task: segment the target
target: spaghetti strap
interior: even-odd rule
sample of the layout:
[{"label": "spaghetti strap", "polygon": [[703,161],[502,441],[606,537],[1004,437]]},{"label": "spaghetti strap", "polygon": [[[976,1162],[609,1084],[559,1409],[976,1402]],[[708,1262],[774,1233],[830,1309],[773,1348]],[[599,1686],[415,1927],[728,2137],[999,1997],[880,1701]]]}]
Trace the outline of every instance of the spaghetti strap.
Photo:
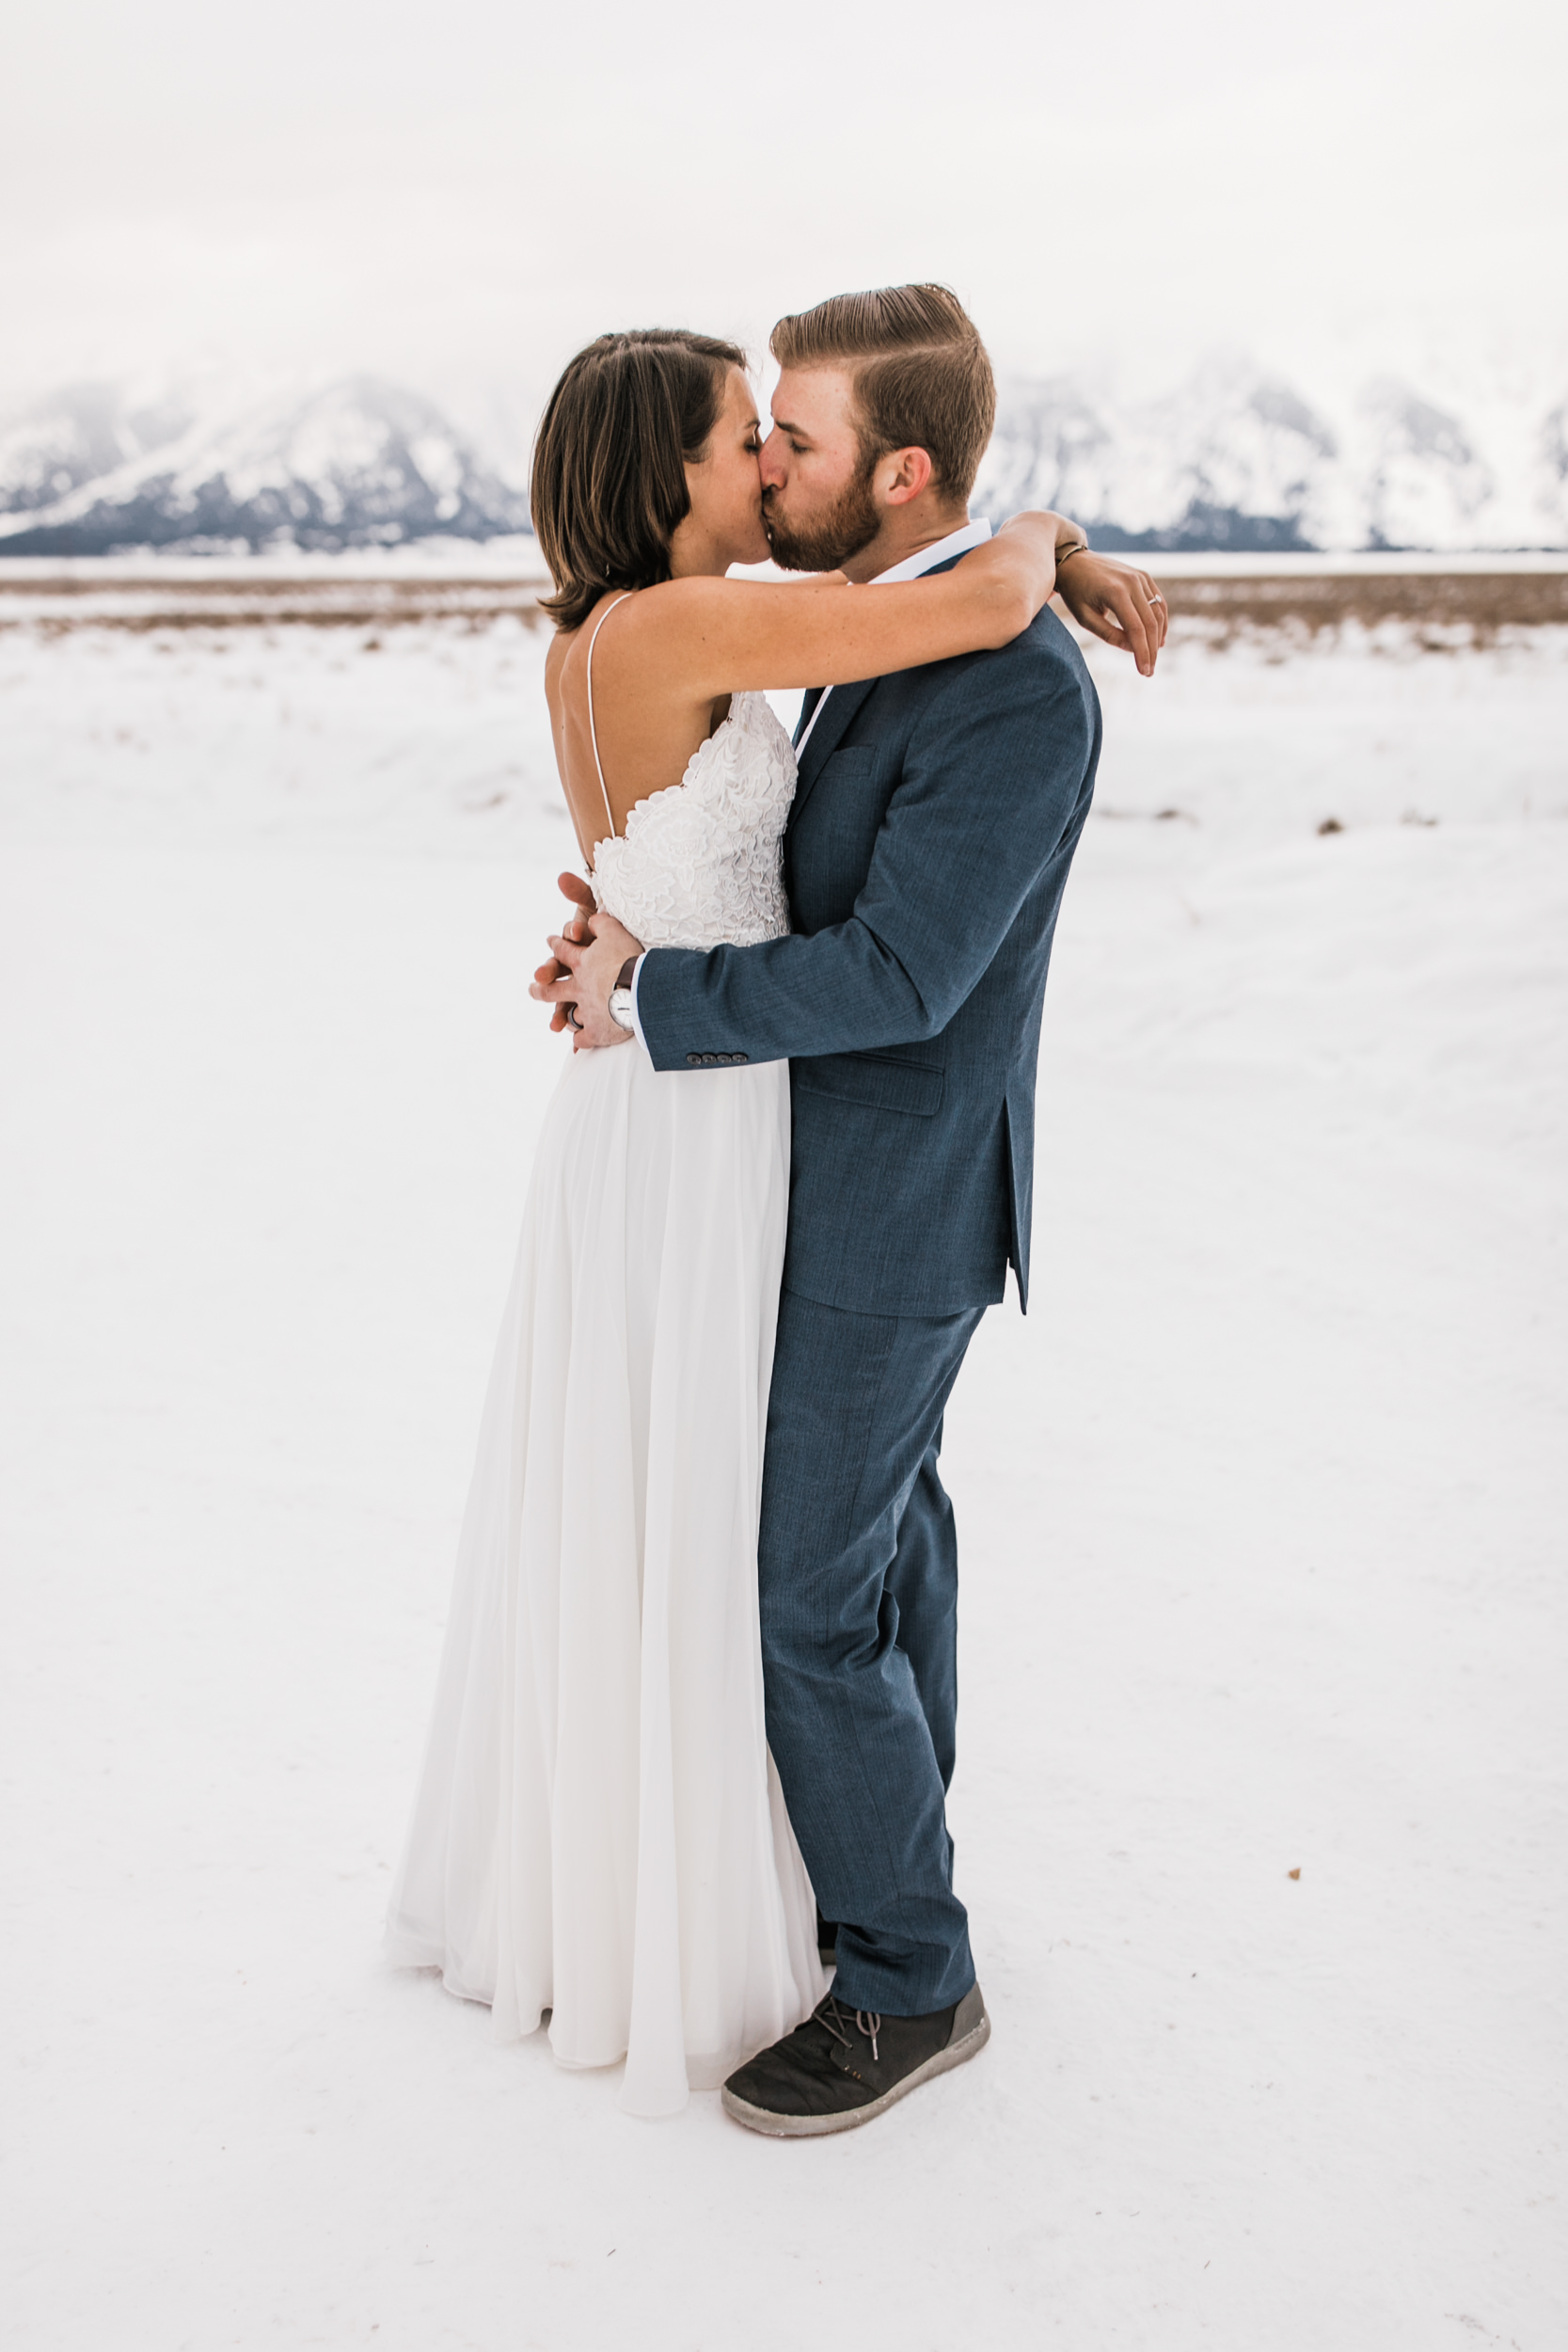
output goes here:
[{"label": "spaghetti strap", "polygon": [[616,825],[604,777],[597,746],[593,700],[592,675],[593,655],[598,633],[612,611],[634,592],[626,592],[604,609],[598,617],[589,642],[586,662],[586,686],[591,741],[611,838],[616,835]]}]

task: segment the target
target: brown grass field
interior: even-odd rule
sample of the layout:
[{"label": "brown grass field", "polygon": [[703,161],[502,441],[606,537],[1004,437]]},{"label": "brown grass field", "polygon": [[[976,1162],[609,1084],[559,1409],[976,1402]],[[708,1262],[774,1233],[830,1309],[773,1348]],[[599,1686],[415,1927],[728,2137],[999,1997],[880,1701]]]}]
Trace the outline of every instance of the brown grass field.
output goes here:
[{"label": "brown grass field", "polygon": [[[85,626],[120,629],[277,627],[381,628],[438,620],[482,628],[504,614],[535,628],[544,581],[536,578],[344,578],[323,574],[247,576],[225,569],[207,580],[182,572],[116,575],[15,571],[0,564],[0,628],[25,625],[47,634]],[[1353,625],[1369,631],[1395,623],[1402,637],[1440,652],[1490,644],[1500,631],[1568,624],[1568,569],[1397,572],[1347,567],[1344,571],[1182,575],[1164,580],[1176,634],[1223,645],[1241,636],[1277,635],[1302,643]]]}]

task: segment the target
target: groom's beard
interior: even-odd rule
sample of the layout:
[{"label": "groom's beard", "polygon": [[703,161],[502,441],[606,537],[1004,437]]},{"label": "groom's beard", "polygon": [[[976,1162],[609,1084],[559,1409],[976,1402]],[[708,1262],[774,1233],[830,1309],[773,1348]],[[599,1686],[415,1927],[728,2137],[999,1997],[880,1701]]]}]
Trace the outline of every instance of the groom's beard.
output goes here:
[{"label": "groom's beard", "polygon": [[809,523],[787,525],[770,503],[776,494],[769,488],[763,493],[763,515],[774,562],[786,570],[823,572],[836,570],[865,548],[877,535],[882,522],[871,487],[877,461],[875,456],[864,459],[856,476],[829,511]]}]

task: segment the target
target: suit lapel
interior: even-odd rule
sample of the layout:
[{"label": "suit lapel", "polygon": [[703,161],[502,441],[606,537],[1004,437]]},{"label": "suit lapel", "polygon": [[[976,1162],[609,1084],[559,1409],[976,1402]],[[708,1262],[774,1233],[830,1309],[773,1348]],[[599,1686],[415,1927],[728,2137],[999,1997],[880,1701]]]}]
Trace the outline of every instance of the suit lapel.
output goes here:
[{"label": "suit lapel", "polygon": [[[813,729],[800,762],[790,821],[798,818],[826,763],[879,679],[874,678],[827,690],[808,689],[793,740],[798,746],[825,691],[829,692],[828,706],[819,723]],[[927,578],[950,570],[961,558],[955,554],[931,566]]]},{"label": "suit lapel", "polygon": [[[806,745],[798,778],[791,820],[797,819],[826,763],[839,744],[853,719],[879,681],[874,678],[832,688],[825,708]],[[803,721],[811,715],[803,710]]]}]

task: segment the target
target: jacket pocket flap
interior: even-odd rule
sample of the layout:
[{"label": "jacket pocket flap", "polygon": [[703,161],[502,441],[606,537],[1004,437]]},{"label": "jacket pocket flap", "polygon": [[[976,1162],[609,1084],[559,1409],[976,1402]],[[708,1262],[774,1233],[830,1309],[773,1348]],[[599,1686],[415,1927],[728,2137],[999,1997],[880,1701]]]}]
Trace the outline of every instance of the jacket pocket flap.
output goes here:
[{"label": "jacket pocket flap", "polygon": [[934,1116],[941,1106],[944,1087],[942,1068],[872,1054],[840,1054],[796,1060],[792,1066],[797,1089],[879,1109],[925,1117]]}]

